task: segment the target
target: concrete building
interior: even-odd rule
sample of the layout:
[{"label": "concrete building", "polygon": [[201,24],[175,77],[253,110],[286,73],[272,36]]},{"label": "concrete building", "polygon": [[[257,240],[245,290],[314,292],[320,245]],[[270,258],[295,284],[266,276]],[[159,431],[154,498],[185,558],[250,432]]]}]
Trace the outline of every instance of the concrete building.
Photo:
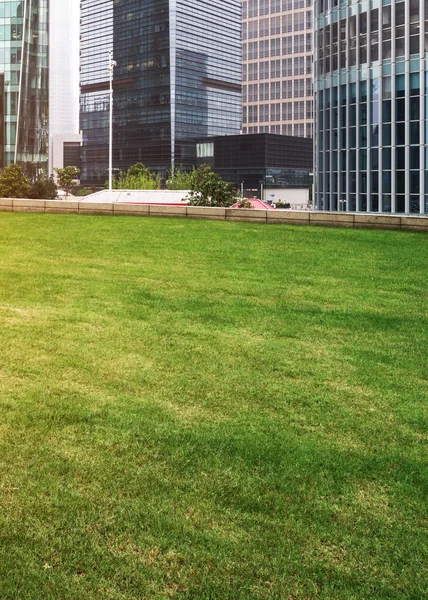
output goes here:
[{"label": "concrete building", "polygon": [[79,126],[79,5],[77,0],[55,0],[50,2],[49,9],[49,147],[49,174],[53,174],[53,168],[64,166],[64,144],[74,144],[78,142]]},{"label": "concrete building", "polygon": [[142,2],[123,0],[114,3],[110,0],[81,0],[81,127],[83,136],[82,157],[82,183],[102,186],[107,178],[108,163],[109,85],[107,66],[107,51],[112,50],[117,66],[114,70],[114,102],[113,169],[125,170],[137,162],[142,162],[153,170],[163,174],[174,165],[188,167],[196,164],[195,140],[205,136],[238,134],[241,126],[241,0],[203,0],[146,0]]},{"label": "concrete building", "polygon": [[315,12],[315,65],[316,130],[315,143],[316,205],[321,210],[396,213],[428,214],[428,116],[426,98],[428,87],[427,53],[428,49],[428,0],[373,0],[369,2],[354,0],[316,0],[314,4]]},{"label": "concrete building", "polygon": [[2,0],[0,4],[1,47],[0,52],[0,169],[4,168],[14,162],[19,163],[30,178],[47,172],[48,155],[49,85],[48,50],[48,25],[49,19],[48,0],[31,0],[24,2],[20,1]]},{"label": "concrete building", "polygon": [[311,138],[313,134],[312,50],[312,0],[242,0],[243,29],[242,34],[243,87],[243,133],[271,133]]}]

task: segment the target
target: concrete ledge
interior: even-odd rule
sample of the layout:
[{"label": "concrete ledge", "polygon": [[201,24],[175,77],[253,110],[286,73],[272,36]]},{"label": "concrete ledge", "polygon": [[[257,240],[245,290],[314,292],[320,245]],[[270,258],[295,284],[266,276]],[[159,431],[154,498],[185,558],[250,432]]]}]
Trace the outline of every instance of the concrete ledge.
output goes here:
[{"label": "concrete ledge", "polygon": [[400,217],[393,215],[388,215],[378,214],[380,215],[370,214],[366,215],[360,214],[354,214],[354,227],[376,228],[383,229],[400,229]]},{"label": "concrete ledge", "polygon": [[187,209],[187,213],[186,213],[189,218],[203,218],[219,220],[225,220],[226,216],[226,208],[210,207],[206,207],[188,206]]},{"label": "concrete ledge", "polygon": [[19,199],[12,199],[13,209],[14,212],[45,212],[45,200]]},{"label": "concrete ledge", "polygon": [[354,222],[364,223],[368,223],[370,224],[374,223],[391,224],[395,225],[399,222],[401,217],[398,215],[376,214],[361,214],[357,213],[359,214],[354,214]]},{"label": "concrete ledge", "polygon": [[198,218],[259,223],[305,225],[313,225],[364,228],[389,229],[400,229],[421,232],[428,232],[428,216],[414,215],[397,215],[368,213],[344,213],[279,210],[238,209],[207,207],[128,204],[78,201],[18,199],[10,198],[0,198],[0,211],[46,213],[68,213],[94,215],[115,215],[154,216]]},{"label": "concrete ledge", "polygon": [[79,202],[75,201],[47,200],[45,203],[45,212],[50,213],[72,213],[77,214],[79,211]]},{"label": "concrete ledge", "polygon": [[175,206],[149,205],[149,214],[155,216],[168,216],[181,217],[185,217],[187,213],[187,206]]},{"label": "concrete ledge", "polygon": [[283,210],[279,210],[271,211],[267,211],[267,223],[282,224],[309,225],[309,213],[305,212]]},{"label": "concrete ledge", "polygon": [[113,204],[113,215],[121,215],[142,216],[148,216],[150,211],[148,205],[141,205],[125,204],[119,203],[121,204]]},{"label": "concrete ledge", "polygon": [[428,231],[428,217],[401,217],[401,229],[411,230]]},{"label": "concrete ledge", "polygon": [[99,203],[79,202],[79,214],[89,214],[93,215],[102,214],[106,214],[113,215],[113,203]]},{"label": "concrete ledge", "polygon": [[370,229],[374,229],[395,230],[400,230],[401,228],[400,223],[392,224],[385,224],[379,223],[381,224],[369,223],[355,223],[353,228],[360,229],[365,228]]},{"label": "concrete ledge", "polygon": [[338,213],[308,213],[309,217],[309,222],[312,224],[320,224],[346,226],[353,226],[354,222],[354,214]]},{"label": "concrete ledge", "polygon": [[13,200],[11,199],[0,199],[0,211],[13,211]]},{"label": "concrete ledge", "polygon": [[353,228],[354,228],[354,223],[351,221],[331,221],[325,220],[323,221],[315,221],[309,223],[313,226],[330,227]]},{"label": "concrete ledge", "polygon": [[233,222],[237,222],[258,223],[266,223],[266,219],[262,218],[254,218],[242,217],[239,216],[235,217],[227,217],[226,220],[229,221]]},{"label": "concrete ledge", "polygon": [[266,216],[267,210],[251,209],[240,209],[226,208],[225,211],[225,216],[226,220],[245,220],[259,222],[266,222],[267,218]]},{"label": "concrete ledge", "polygon": [[308,226],[310,221],[306,220],[281,218],[283,219],[267,220],[268,224],[280,224],[297,225],[301,225]]}]

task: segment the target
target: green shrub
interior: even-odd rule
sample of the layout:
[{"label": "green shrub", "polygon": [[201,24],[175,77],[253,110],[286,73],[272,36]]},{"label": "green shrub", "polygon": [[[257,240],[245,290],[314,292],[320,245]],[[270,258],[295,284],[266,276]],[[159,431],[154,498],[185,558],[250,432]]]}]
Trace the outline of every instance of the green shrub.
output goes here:
[{"label": "green shrub", "polygon": [[29,198],[30,186],[28,180],[23,173],[21,166],[15,163],[13,163],[5,168],[3,172],[0,175],[0,197],[7,198]]},{"label": "green shrub", "polygon": [[28,195],[28,197],[32,199],[56,199],[58,195],[58,187],[52,177],[43,177],[32,183]]},{"label": "green shrub", "polygon": [[191,190],[193,182],[195,178],[196,169],[193,167],[191,171],[186,171],[182,169],[175,169],[174,172],[168,171],[166,185],[167,190]]},{"label": "green shrub", "polygon": [[[156,190],[160,189],[161,179],[160,175],[155,173],[150,172],[150,170],[141,163],[137,163],[130,167],[126,173],[120,172],[117,177],[113,176],[112,179],[112,188],[115,189],[140,190]],[[105,186],[108,187],[108,181]]]}]

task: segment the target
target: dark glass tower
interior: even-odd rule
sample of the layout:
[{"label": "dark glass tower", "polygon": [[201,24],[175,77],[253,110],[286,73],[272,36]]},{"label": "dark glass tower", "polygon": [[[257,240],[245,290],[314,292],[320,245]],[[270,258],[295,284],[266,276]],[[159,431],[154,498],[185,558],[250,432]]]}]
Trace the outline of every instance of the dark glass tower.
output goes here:
[{"label": "dark glass tower", "polygon": [[108,150],[109,99],[108,90],[107,53],[111,48],[117,65],[114,71],[114,104],[113,168],[123,170],[137,162],[142,162],[154,170],[164,174],[172,165],[191,167],[196,161],[194,141],[202,137],[239,133],[241,124],[241,52],[240,48],[241,24],[241,0],[206,0],[125,0],[115,3],[111,0],[81,0],[81,128],[83,132],[82,181],[93,184],[103,184],[107,178]]},{"label": "dark glass tower", "polygon": [[28,175],[32,177],[47,171],[48,147],[48,111],[49,95],[48,72],[48,0],[30,0],[20,1],[2,0],[0,4],[0,30],[1,36],[0,59],[0,108],[2,120],[2,132],[0,139],[0,169],[14,162],[21,164]]}]

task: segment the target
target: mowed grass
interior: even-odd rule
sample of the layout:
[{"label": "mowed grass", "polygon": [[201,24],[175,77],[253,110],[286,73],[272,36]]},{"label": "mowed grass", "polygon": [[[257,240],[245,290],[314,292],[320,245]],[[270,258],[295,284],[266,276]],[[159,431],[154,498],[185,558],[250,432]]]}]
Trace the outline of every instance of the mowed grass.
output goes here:
[{"label": "mowed grass", "polygon": [[1,213],[0,218],[0,599],[5,600],[131,600],[191,599],[198,600],[427,599],[427,458],[428,236],[403,232],[312,228],[203,221]]}]

